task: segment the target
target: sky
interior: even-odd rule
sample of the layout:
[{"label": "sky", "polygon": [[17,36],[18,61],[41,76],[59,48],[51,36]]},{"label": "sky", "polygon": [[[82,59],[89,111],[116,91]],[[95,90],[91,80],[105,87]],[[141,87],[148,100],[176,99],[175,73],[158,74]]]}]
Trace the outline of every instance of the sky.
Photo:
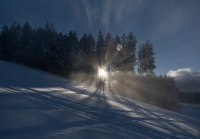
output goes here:
[{"label": "sky", "polygon": [[2,27],[4,23],[10,26],[14,20],[22,25],[27,21],[34,28],[41,26],[43,27],[46,21],[53,23],[58,32],[67,33],[71,30],[76,31],[79,39],[84,35],[82,34],[91,32],[96,40],[98,32],[101,29],[105,37],[107,32],[111,33],[114,38],[117,34],[121,37],[123,33],[127,34],[132,31],[137,40],[137,50],[140,43],[145,43],[148,38],[154,46],[155,56],[155,64],[157,67],[154,72],[158,75],[163,74],[161,75],[167,74],[171,71],[176,71],[187,68],[191,69],[190,72],[196,72],[200,70],[200,18],[200,0],[162,0],[108,0],[33,0],[0,0],[0,26]]}]

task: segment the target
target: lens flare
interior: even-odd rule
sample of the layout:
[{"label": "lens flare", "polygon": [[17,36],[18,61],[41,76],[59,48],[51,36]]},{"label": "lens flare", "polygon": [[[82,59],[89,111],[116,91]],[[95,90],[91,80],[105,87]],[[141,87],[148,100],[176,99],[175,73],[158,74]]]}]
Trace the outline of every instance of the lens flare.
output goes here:
[{"label": "lens flare", "polygon": [[118,50],[116,51],[121,51],[123,47],[121,44],[118,44],[116,48]]}]

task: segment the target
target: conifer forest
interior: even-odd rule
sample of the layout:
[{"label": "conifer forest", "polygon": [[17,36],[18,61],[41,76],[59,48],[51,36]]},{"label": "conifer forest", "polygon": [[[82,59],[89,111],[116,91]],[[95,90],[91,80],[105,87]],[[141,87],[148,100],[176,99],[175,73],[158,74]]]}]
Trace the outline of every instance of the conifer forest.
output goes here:
[{"label": "conifer forest", "polygon": [[[52,23],[47,22],[43,27],[39,27],[35,29],[30,26],[27,21],[23,26],[14,22],[9,28],[5,23],[0,34],[0,60],[13,62],[33,68],[66,77],[91,86],[133,99],[137,100],[170,110],[177,111],[177,103],[179,100],[177,97],[177,90],[175,86],[175,82],[173,77],[164,76],[160,75],[158,76],[153,72],[156,67],[155,62],[155,53],[153,49],[153,44],[148,40],[139,44],[132,31],[128,34],[123,33],[122,37],[116,34],[113,34],[117,36],[112,36],[109,32],[104,36],[100,29],[96,39],[90,32],[85,34],[79,39],[75,31],[70,31],[65,34],[57,32]],[[98,76],[98,69],[100,68],[107,71],[107,75],[101,79]],[[123,47],[120,49],[115,49],[119,43]]]}]

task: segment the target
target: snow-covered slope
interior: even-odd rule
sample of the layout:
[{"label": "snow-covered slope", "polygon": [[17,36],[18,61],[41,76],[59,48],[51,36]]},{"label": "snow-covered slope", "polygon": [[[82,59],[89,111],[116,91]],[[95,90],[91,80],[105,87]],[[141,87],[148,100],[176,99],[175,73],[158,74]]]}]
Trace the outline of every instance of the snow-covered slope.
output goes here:
[{"label": "snow-covered slope", "polygon": [[42,138],[77,139],[86,139],[111,138],[115,139],[154,138],[200,138],[200,119],[194,119],[190,117],[166,110],[140,102],[132,100],[112,94],[100,92],[94,88],[88,87],[65,78],[51,74],[15,64],[2,61],[0,61],[0,139],[33,138]]},{"label": "snow-covered slope", "polygon": [[182,106],[179,112],[179,113],[192,117],[198,119],[196,120],[200,120],[200,105],[194,104],[180,103],[181,107]]}]

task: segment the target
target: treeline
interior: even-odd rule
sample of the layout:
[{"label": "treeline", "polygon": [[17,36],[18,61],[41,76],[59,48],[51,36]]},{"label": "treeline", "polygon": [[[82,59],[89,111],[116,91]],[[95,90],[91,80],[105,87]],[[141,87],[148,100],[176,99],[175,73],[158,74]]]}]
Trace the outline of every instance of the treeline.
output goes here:
[{"label": "treeline", "polygon": [[[137,41],[135,37],[131,31],[128,35],[124,34],[121,38],[117,35],[114,39],[111,34],[108,32],[104,38],[102,31],[99,31],[96,42],[91,33],[85,33],[81,39],[79,40],[75,31],[68,31],[70,32],[65,34],[61,33],[57,33],[52,23],[51,24],[47,22],[44,27],[40,27],[36,29],[32,29],[27,21],[22,27],[14,22],[9,28],[5,23],[2,29],[0,36],[0,59],[14,62],[19,63],[35,68],[66,76],[72,71],[79,71],[87,73],[97,70],[97,67],[108,69],[113,71],[130,72],[136,72],[134,67],[138,64],[140,68],[137,69],[139,73],[153,73],[153,70],[157,67],[153,64],[155,63],[153,55],[154,56],[153,47],[149,40],[144,44],[140,44],[139,48],[138,57],[137,61],[136,54],[136,45]],[[121,51],[117,51],[116,48],[117,44],[122,44],[123,48]]]},{"label": "treeline", "polygon": [[199,104],[200,106],[200,92],[195,91],[197,92],[185,91],[187,92],[178,90],[177,93],[178,98],[180,102],[180,103],[184,103]]},{"label": "treeline", "polygon": [[[111,80],[113,80],[114,84],[113,83],[112,89],[115,93],[137,100],[150,104],[163,108],[170,110],[177,111],[177,99],[175,83],[174,78],[166,76],[167,75],[163,76],[162,75],[158,76],[150,74],[146,74],[144,77],[143,75],[129,74],[128,73],[123,75],[119,74],[115,76],[113,76]],[[122,80],[117,80],[120,79]]]},{"label": "treeline", "polygon": [[[33,30],[27,21],[23,26],[14,22],[9,28],[5,23],[2,29],[0,36],[0,59],[2,60],[14,62],[18,63],[41,70],[42,70],[77,80],[96,87],[99,87],[99,81],[107,89],[112,92],[122,95],[167,109],[174,109],[177,99],[175,89],[174,79],[165,75],[157,77],[154,72],[155,67],[155,60],[153,46],[148,39],[145,44],[139,43],[138,52],[136,48],[137,40],[131,31],[128,35],[124,34],[121,37],[117,35],[114,39],[109,32],[104,36],[100,29],[96,41],[91,33],[85,33],[79,40],[75,31],[70,31],[65,34],[56,31],[52,23],[46,22],[45,26]],[[98,68],[104,69],[108,71],[108,75],[101,80],[98,77]],[[124,48],[116,50],[116,45],[121,44]],[[137,64],[138,68],[134,69]],[[136,69],[138,74],[136,76]]]},{"label": "treeline", "polygon": [[75,68],[74,59],[72,59],[73,52],[76,50],[76,46],[78,46],[78,38],[76,37],[76,33],[71,31],[67,34],[63,35],[62,33],[57,33],[52,24],[46,23],[44,28],[40,27],[36,29],[32,29],[27,21],[22,27],[14,22],[9,28],[5,23],[2,29],[0,39],[1,44],[0,51],[1,51],[0,55],[0,59],[4,60],[23,64],[27,66],[54,73],[60,75],[67,76],[71,69]]}]

